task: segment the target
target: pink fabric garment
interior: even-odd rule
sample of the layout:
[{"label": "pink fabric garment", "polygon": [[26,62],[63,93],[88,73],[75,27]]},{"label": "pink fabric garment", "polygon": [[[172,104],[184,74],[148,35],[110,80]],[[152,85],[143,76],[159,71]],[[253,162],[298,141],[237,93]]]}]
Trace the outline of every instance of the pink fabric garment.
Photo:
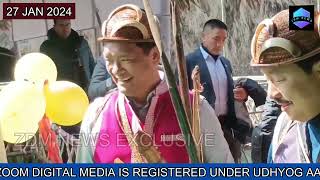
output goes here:
[{"label": "pink fabric garment", "polygon": [[[154,113],[152,117],[154,117],[153,130],[152,128],[153,134],[152,134],[154,146],[156,146],[164,160],[169,163],[189,163],[189,159],[185,145],[182,139],[181,131],[178,123],[168,90],[166,92],[157,96],[158,100],[156,104]],[[125,135],[119,124],[119,112],[117,108],[118,92],[114,92],[109,99],[103,111],[103,119],[94,154],[94,163],[113,163],[116,158],[118,158],[125,163],[131,163],[131,150]],[[132,110],[128,102],[126,102],[126,110],[130,126],[131,126],[133,116],[136,116]],[[141,128],[145,131],[145,125],[140,121]]]}]

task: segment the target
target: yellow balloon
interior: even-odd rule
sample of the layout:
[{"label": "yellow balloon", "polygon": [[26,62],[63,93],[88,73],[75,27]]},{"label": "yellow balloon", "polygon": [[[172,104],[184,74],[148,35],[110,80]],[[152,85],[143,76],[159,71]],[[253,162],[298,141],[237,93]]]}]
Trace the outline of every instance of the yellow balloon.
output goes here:
[{"label": "yellow balloon", "polygon": [[[0,163],[7,163],[7,159],[6,150],[4,143],[4,141],[2,137],[2,133],[0,133]],[[1,126],[0,129],[1,131]]]},{"label": "yellow balloon", "polygon": [[32,138],[38,129],[38,124],[44,115],[45,111],[45,99],[42,91],[39,90],[35,85],[30,82],[22,81],[16,81],[10,83],[6,86],[0,91],[0,126],[3,139],[7,142],[16,144],[24,142]]},{"label": "yellow balloon", "polygon": [[47,80],[50,82],[52,82],[56,81],[57,77],[57,69],[55,64],[52,60],[51,58],[44,54],[40,53],[29,53],[20,58],[17,62],[15,68],[14,74],[15,80],[26,80],[37,83],[38,84],[42,87],[43,87],[44,81]]},{"label": "yellow balloon", "polygon": [[88,98],[85,92],[81,87],[74,83],[66,81],[54,81],[56,82],[46,84],[44,88],[45,95],[46,101],[46,113],[47,117],[55,123],[59,125],[67,126],[71,126],[81,122],[89,104]]}]

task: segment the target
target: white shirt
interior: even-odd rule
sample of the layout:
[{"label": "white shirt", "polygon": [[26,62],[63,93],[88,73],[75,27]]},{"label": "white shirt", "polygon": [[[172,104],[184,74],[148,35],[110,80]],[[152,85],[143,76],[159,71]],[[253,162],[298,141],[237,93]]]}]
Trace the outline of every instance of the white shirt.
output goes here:
[{"label": "white shirt", "polygon": [[215,103],[215,111],[217,115],[218,116],[227,114],[227,106],[228,96],[227,91],[228,93],[227,75],[224,67],[221,61],[219,56],[217,60],[213,60],[215,59],[209,54],[200,46],[200,49],[203,56],[206,62],[209,71],[213,86],[214,92],[213,92],[216,98]]}]

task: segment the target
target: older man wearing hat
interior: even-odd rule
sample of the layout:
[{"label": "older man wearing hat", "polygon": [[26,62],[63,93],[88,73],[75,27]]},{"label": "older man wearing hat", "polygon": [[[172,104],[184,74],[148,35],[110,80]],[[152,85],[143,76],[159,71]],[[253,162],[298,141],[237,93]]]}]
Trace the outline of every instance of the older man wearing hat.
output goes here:
[{"label": "older man wearing hat", "polygon": [[272,19],[267,19],[263,21],[258,25],[254,36],[252,40],[251,51],[253,57],[251,65],[259,67],[268,79],[271,90],[271,95],[281,107],[283,112],[278,119],[275,129],[271,147],[269,153],[269,162],[280,163],[315,162],[320,163],[320,66],[320,52],[319,21],[320,23],[319,13],[315,13],[315,27],[313,31],[293,30],[289,30],[289,10],[284,10],[275,15]]},{"label": "older man wearing hat", "polygon": [[[80,144],[77,155],[77,162],[110,163],[116,162],[133,163],[142,163],[147,161],[146,154],[140,151],[139,146],[142,142],[137,142],[136,134],[147,134],[150,145],[158,152],[153,154],[161,156],[161,162],[176,163],[186,163],[190,162],[186,147],[182,137],[176,114],[173,107],[166,82],[160,76],[158,70],[158,65],[160,61],[160,55],[158,50],[155,45],[147,19],[145,12],[135,5],[128,4],[119,7],[114,10],[103,24],[102,29],[102,37],[98,39],[102,41],[104,49],[104,56],[106,60],[106,67],[114,82],[117,86],[117,90],[113,91],[102,98],[97,98],[90,106],[83,121],[81,129]],[[201,126],[203,135],[204,159],[205,162],[233,162],[232,156],[222,132],[221,127],[214,111],[208,103],[203,99],[201,103]],[[146,141],[146,138],[142,138],[138,140]]]}]

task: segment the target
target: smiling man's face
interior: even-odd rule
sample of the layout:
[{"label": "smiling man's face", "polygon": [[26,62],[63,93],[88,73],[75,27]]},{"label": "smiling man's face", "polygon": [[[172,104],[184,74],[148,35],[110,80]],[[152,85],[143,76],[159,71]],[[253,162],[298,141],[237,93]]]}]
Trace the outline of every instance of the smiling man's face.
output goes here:
[{"label": "smiling man's face", "polygon": [[144,53],[143,49],[139,47],[134,43],[111,42],[104,44],[104,55],[106,60],[106,67],[108,71],[112,77],[118,88],[120,92],[124,93],[128,97],[132,98],[138,102],[140,101],[143,102],[149,92],[153,89],[155,85],[160,79],[158,71],[158,65],[160,60],[160,56],[158,51],[156,48],[152,48],[149,53]]},{"label": "smiling man's face", "polygon": [[313,72],[309,74],[302,70],[298,65],[294,64],[290,64],[286,65],[282,65],[275,67],[263,67],[261,70],[266,76],[271,86],[269,91],[271,98],[275,99],[281,106],[282,111],[286,112],[291,119],[304,122],[309,120],[317,116],[320,112],[320,83],[319,78],[317,72]]}]

